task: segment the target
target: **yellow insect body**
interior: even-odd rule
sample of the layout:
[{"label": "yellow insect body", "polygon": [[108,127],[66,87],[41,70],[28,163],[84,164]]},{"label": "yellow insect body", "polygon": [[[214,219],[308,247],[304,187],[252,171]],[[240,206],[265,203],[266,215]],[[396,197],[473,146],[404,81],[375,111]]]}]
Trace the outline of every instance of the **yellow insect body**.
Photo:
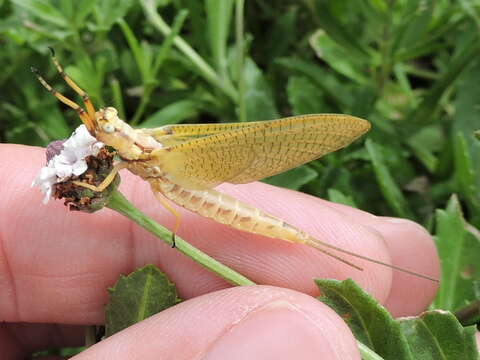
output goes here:
[{"label": "yellow insect body", "polygon": [[430,280],[438,281],[429,277],[353,253],[318,240],[280,219],[213,189],[217,185],[226,182],[236,184],[247,183],[288,170],[346,146],[370,129],[369,121],[347,115],[327,114],[307,115],[260,122],[194,125],[171,125],[153,129],[134,129],[118,117],[117,110],[111,107],[95,111],[86,93],[67,76],[54,57],[54,63],[62,76],[73,89],[82,96],[87,112],[75,103],[57,92],[35,71],[41,83],[61,101],[76,110],[91,134],[100,141],[114,148],[122,160],[99,187],[86,184],[80,184],[100,192],[109,184],[120,169],[125,168],[149,182],[156,198],[177,216],[177,229],[179,216],[165,201],[164,197],[185,208],[218,222],[240,230],[296,243],[306,244],[356,268],[359,267],[325,249],[328,248]]},{"label": "yellow insect body", "polygon": [[211,188],[223,182],[240,183],[251,182],[286,170],[317,158],[347,145],[370,129],[370,124],[365,120],[346,115],[326,114],[300,116],[270,121],[247,123],[166,126],[155,129],[134,129],[118,118],[116,109],[109,107],[96,113],[96,126],[93,131],[97,139],[115,148],[127,169],[149,182],[154,193],[159,193],[180,206],[221,223],[244,231],[292,242],[308,244],[317,247],[322,244],[304,232],[276,217]]}]

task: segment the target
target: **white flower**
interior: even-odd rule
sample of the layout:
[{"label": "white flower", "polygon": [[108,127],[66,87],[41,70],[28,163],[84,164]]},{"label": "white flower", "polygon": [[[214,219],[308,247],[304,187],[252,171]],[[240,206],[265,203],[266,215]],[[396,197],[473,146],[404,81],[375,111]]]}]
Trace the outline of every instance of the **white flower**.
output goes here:
[{"label": "white flower", "polygon": [[63,148],[59,154],[50,159],[46,166],[41,169],[39,174],[32,183],[32,186],[39,186],[41,191],[45,196],[43,202],[45,205],[51,197],[54,184],[65,181],[73,175],[77,176],[83,174],[88,168],[85,158],[91,155],[96,156],[104,144],[96,140],[88,131],[85,125],[80,125],[75,131],[70,138],[63,143]]}]

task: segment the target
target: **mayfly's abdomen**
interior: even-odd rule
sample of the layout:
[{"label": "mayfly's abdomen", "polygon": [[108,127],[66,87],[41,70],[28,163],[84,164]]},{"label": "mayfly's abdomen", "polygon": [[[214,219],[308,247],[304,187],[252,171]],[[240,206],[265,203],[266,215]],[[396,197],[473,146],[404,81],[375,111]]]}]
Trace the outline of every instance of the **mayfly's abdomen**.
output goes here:
[{"label": "mayfly's abdomen", "polygon": [[243,203],[232,197],[212,189],[204,190],[189,190],[170,182],[164,178],[159,178],[155,179],[149,179],[153,190],[161,192],[165,197],[187,209],[226,225],[228,225],[240,230],[293,242],[298,242],[303,243],[307,241],[308,235],[300,230],[286,223],[282,220],[264,212],[250,205]]}]

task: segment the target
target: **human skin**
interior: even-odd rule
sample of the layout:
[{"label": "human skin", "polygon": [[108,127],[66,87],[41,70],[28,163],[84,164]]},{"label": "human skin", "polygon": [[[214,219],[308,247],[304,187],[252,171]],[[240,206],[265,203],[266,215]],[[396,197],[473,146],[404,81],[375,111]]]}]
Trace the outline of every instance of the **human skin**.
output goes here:
[{"label": "human skin", "polygon": [[[245,233],[214,222],[179,208],[182,218],[179,236],[263,286],[233,287],[176,251],[127,219],[106,208],[94,214],[68,212],[61,201],[50,201],[46,206],[42,204],[42,193],[29,185],[45,162],[45,149],[17,145],[0,144],[0,266],[0,348],[6,359],[23,359],[37,349],[82,344],[83,325],[102,324],[108,288],[114,284],[120,274],[126,274],[147,263],[156,264],[176,284],[180,297],[186,301],[113,336],[75,357],[79,359],[225,359],[246,358],[269,359],[289,358],[304,359],[360,359],[354,338],[342,320],[331,310],[313,297],[319,295],[313,278],[353,279],[396,316],[415,315],[425,309],[434,297],[437,289],[436,283],[351,257],[344,256],[365,270],[358,271],[309,247]],[[439,274],[439,260],[431,237],[419,224],[406,220],[373,216],[360,210],[322,200],[311,196],[261,183],[241,185],[221,185],[220,190],[283,219],[321,240],[367,256],[437,278]],[[176,219],[154,199],[147,183],[123,170],[120,191],[140,209],[170,229]]]}]

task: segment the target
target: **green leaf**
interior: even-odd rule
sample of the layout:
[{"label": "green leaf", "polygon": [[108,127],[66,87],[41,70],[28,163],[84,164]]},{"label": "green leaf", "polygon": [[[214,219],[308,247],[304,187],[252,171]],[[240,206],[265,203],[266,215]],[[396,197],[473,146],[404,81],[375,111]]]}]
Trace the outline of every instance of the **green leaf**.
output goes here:
[{"label": "green leaf", "polygon": [[379,144],[374,143],[371,139],[367,139],[365,144],[371,159],[374,169],[377,181],[379,184],[381,192],[396,215],[405,218],[413,218],[413,214],[406,199],[399,188],[384,161],[382,154],[382,150]]},{"label": "green leaf", "polygon": [[228,75],[227,70],[227,41],[229,33],[234,2],[233,0],[205,0],[205,4],[207,19],[207,30],[209,43],[215,66],[218,72],[222,77],[226,77]]},{"label": "green leaf", "polygon": [[340,19],[331,11],[331,7],[337,5],[336,2],[332,2],[327,0],[317,0],[314,4],[315,14],[320,21],[321,28],[324,29],[335,42],[347,50],[351,57],[355,57],[366,61],[369,57],[368,52],[359,41],[360,37],[356,34],[351,32],[349,28],[340,22]]},{"label": "green leaf", "polygon": [[475,326],[463,328],[454,315],[448,312],[436,310],[427,312],[418,317],[410,317],[399,320],[402,331],[406,336],[412,353],[416,355],[415,359],[447,360],[449,359],[478,360],[478,353],[476,345],[475,336],[476,330]]},{"label": "green leaf", "polygon": [[345,194],[338,190],[333,188],[332,188],[328,190],[328,196],[329,200],[333,202],[342,204],[353,207],[358,208],[352,196],[345,195]]},{"label": "green leaf", "polygon": [[289,103],[292,108],[292,113],[295,115],[309,114],[316,113],[328,112],[328,107],[325,102],[322,92],[313,82],[306,77],[302,76],[292,76],[288,78],[287,91]]},{"label": "green leaf", "polygon": [[[475,332],[475,327],[463,328],[453,314],[445,311],[428,311],[417,317],[409,317],[396,320],[376,301],[350,279],[343,281],[326,279],[324,280],[316,280],[322,295],[318,298],[333,309],[337,314],[343,318],[358,341],[386,360],[399,360],[403,359],[416,360],[478,360],[478,351],[476,347]],[[365,359],[377,358],[360,346]]]},{"label": "green leaf", "polygon": [[134,33],[128,24],[123,19],[119,19],[118,23],[128,44],[142,76],[143,83],[150,79],[151,69],[151,62],[147,62],[144,52],[145,48],[141,46]]},{"label": "green leaf", "polygon": [[349,92],[342,89],[341,85],[335,77],[324,69],[311,62],[306,61],[296,58],[288,57],[286,58],[281,58],[276,60],[276,63],[284,67],[295,74],[299,74],[307,77],[315,82],[317,86],[321,89],[329,101],[333,103],[334,107],[333,111],[338,111],[341,109],[345,109],[354,99]]},{"label": "green leaf", "polygon": [[68,27],[68,20],[54,5],[51,1],[45,0],[12,0],[13,3],[21,7],[35,15],[43,20],[64,28]]},{"label": "green leaf", "polygon": [[97,1],[97,3],[95,11],[97,23],[95,30],[107,31],[118,21],[123,19],[130,9],[134,4],[134,0],[104,0],[100,1]]},{"label": "green leaf", "polygon": [[276,175],[267,178],[262,180],[264,182],[273,185],[290,189],[297,190],[317,177],[318,175],[316,171],[306,165],[303,165],[298,167]]},{"label": "green leaf", "polygon": [[143,122],[141,124],[142,127],[152,128],[170,124],[176,124],[181,122],[187,119],[193,118],[197,116],[202,107],[200,103],[196,101],[185,99],[174,102],[164,107],[150,116]]},{"label": "green leaf", "polygon": [[472,170],[474,173],[476,186],[480,189],[480,142],[471,135],[480,127],[477,108],[480,109],[480,83],[478,80],[480,77],[480,61],[477,61],[472,68],[463,74],[459,86],[457,97],[454,102],[455,112],[453,116],[453,129],[454,133],[462,132],[468,148],[468,155],[471,159]]},{"label": "green leaf", "polygon": [[402,23],[395,27],[393,33],[394,35],[392,49],[393,57],[399,49],[401,49],[414,46],[425,37],[430,23],[433,12],[434,4],[434,0],[417,1],[419,0],[409,0],[403,7],[402,13],[399,12],[399,17],[401,22]]},{"label": "green leaf", "polygon": [[362,69],[368,64],[361,59],[363,58],[352,57],[345,48],[338,45],[325,31],[320,29],[315,32],[309,39],[310,44],[318,57],[328,63],[331,68],[348,78],[360,84],[367,84],[370,80],[363,74]]},{"label": "green leaf", "polygon": [[356,339],[374,351],[386,360],[413,360],[414,358],[408,347],[407,341],[401,330],[400,326],[391,316],[386,309],[379,305],[377,301],[372,298],[350,279],[343,281],[324,279],[326,280],[314,280],[322,293],[319,299],[336,311],[339,316],[343,318],[353,333]]},{"label": "green leaf", "polygon": [[445,138],[441,129],[437,124],[433,126],[428,126],[420,128],[416,133],[407,139],[407,142],[418,159],[432,174],[436,169],[440,161],[434,153],[440,151],[445,142]]},{"label": "green leaf", "polygon": [[411,123],[418,123],[425,124],[429,123],[439,107],[440,100],[446,91],[452,86],[454,82],[471,63],[478,58],[476,56],[480,51],[480,43],[476,35],[471,37],[467,43],[462,47],[457,55],[447,65],[446,71],[442,75],[428,91],[420,103],[411,113],[408,117]]},{"label": "green leaf", "polygon": [[274,23],[268,33],[268,41],[262,42],[262,47],[264,51],[264,56],[266,56],[267,63],[273,63],[274,60],[288,52],[289,47],[294,43],[297,38],[297,34],[298,28],[297,24],[298,20],[298,6],[295,4],[273,18]]},{"label": "green leaf", "polygon": [[159,269],[153,265],[146,265],[127,276],[122,275],[113,288],[109,289],[110,294],[108,303],[105,310],[106,324],[106,337],[110,336],[124,329],[180,302],[175,287]]},{"label": "green leaf", "polygon": [[475,298],[474,286],[474,282],[480,280],[480,264],[478,260],[480,252],[480,231],[464,221],[462,210],[457,197],[452,195],[445,210],[437,210],[436,215],[436,241],[442,266],[442,276],[440,284],[440,288],[434,303],[435,307],[447,310],[454,311]]},{"label": "green leaf", "polygon": [[247,121],[264,120],[268,120],[278,118],[279,116],[273,97],[271,89],[263,73],[253,61],[251,58],[247,58],[244,65],[245,99]]},{"label": "green leaf", "polygon": [[480,190],[477,184],[477,175],[475,172],[465,136],[459,131],[454,138],[454,162],[455,168],[454,177],[461,193],[465,198],[468,205],[470,206],[476,220],[480,217]]}]

